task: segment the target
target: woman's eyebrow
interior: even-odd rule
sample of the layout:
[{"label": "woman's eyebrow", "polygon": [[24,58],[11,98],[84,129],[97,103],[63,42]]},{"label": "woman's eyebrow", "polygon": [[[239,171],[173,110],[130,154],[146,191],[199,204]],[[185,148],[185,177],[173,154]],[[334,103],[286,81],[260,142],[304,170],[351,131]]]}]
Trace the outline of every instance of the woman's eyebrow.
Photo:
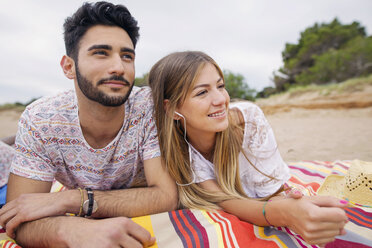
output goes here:
[{"label": "woman's eyebrow", "polygon": [[[199,84],[195,86],[192,90],[194,90],[198,88],[207,87],[211,86],[209,85],[211,84]],[[223,79],[222,78],[221,76],[216,82],[218,83],[219,82]]]}]

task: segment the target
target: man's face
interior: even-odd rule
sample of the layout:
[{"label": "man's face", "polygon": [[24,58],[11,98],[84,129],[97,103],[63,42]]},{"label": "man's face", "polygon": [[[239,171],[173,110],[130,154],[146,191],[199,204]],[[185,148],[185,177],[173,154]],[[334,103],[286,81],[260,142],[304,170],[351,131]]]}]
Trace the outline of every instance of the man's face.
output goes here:
[{"label": "man's face", "polygon": [[79,49],[78,58],[75,64],[77,82],[80,89],[85,96],[89,99],[100,103],[105,106],[120,106],[126,101],[133,87],[135,75],[134,62],[135,56],[133,43],[128,35],[123,29],[116,27],[98,25],[90,28],[81,39]]}]

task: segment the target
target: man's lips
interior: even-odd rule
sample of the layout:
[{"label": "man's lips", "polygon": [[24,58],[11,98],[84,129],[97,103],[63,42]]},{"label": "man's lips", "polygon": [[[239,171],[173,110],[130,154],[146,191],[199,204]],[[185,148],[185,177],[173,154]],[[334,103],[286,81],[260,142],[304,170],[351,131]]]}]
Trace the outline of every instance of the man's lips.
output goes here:
[{"label": "man's lips", "polygon": [[118,87],[129,86],[129,84],[125,82],[121,81],[111,80],[107,81],[104,81],[103,84],[106,85],[112,86],[114,87]]}]

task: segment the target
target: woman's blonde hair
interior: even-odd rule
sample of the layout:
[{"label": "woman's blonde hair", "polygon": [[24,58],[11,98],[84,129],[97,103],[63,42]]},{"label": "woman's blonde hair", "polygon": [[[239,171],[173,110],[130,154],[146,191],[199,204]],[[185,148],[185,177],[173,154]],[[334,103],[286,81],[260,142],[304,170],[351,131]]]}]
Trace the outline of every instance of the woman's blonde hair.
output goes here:
[{"label": "woman's blonde hair", "polygon": [[[247,198],[240,181],[239,168],[239,154],[241,151],[243,131],[235,117],[233,122],[232,119],[235,111],[229,111],[229,124],[227,129],[217,133],[213,156],[213,163],[215,167],[215,174],[217,182],[223,193],[209,192],[204,189],[196,183],[189,184],[195,178],[190,165],[188,145],[184,138],[184,133],[183,128],[178,121],[173,118],[176,108],[181,106],[185,100],[187,95],[192,88],[201,71],[206,64],[213,64],[223,79],[223,74],[221,70],[214,60],[203,52],[193,51],[173,53],[161,59],[152,67],[148,78],[154,99],[155,117],[162,156],[165,162],[167,170],[178,184],[180,206],[188,208],[215,209],[219,209],[217,203],[226,200]],[[164,100],[168,100],[167,107],[165,108]],[[187,186],[179,186],[182,184],[187,184]]]}]

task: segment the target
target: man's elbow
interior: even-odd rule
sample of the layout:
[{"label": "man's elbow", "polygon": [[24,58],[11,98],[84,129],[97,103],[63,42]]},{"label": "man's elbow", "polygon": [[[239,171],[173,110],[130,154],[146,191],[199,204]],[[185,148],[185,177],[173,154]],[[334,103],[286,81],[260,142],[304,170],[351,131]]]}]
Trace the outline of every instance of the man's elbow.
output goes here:
[{"label": "man's elbow", "polygon": [[178,193],[177,189],[171,190],[168,189],[168,190],[164,195],[166,203],[165,206],[166,207],[165,211],[172,211],[178,209],[179,202],[178,197]]}]

